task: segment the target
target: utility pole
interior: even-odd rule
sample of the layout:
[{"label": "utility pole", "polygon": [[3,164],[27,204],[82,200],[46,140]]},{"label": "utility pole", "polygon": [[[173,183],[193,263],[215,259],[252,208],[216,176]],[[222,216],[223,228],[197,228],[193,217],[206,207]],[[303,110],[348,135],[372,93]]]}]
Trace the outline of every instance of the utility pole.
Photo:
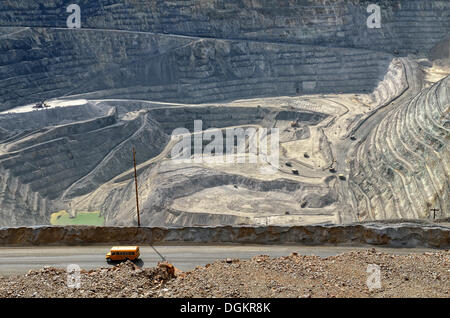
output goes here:
[{"label": "utility pole", "polygon": [[440,209],[432,208],[431,210],[433,213],[433,219],[437,218],[436,217],[436,212],[440,211],[438,210]]},{"label": "utility pole", "polygon": [[136,163],[135,154],[135,150],[134,145],[132,149],[133,153],[134,173],[135,182],[136,196],[136,205],[137,213],[138,227],[140,227],[140,217],[139,208],[138,191],[137,174]]},{"label": "utility pole", "polygon": [[[135,154],[135,150],[134,145],[132,149],[133,154],[134,174],[135,181],[136,197],[136,205],[137,213],[138,227],[140,227],[140,217],[139,208],[138,191],[137,174]],[[156,249],[153,245],[150,244],[150,245],[153,249],[161,258],[164,262],[168,262],[167,261],[164,256],[160,253]]]}]

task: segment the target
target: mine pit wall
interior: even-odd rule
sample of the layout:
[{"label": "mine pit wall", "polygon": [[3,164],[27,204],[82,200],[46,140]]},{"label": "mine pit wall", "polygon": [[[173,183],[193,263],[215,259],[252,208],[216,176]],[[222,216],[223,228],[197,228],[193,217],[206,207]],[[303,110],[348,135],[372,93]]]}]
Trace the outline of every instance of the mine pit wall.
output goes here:
[{"label": "mine pit wall", "polygon": [[273,127],[277,121],[298,121],[302,124],[311,125],[316,125],[328,116],[319,112],[312,112],[303,110],[293,111],[287,111],[275,108],[271,109],[262,107],[223,107],[211,106],[209,107],[176,107],[157,109],[150,109],[149,113],[154,120],[158,122],[163,129],[165,133],[170,135],[174,129],[182,127],[186,128],[193,133],[194,129],[194,120],[201,120],[203,124],[202,129],[230,127],[244,125],[260,125],[267,128]]},{"label": "mine pit wall", "polygon": [[[35,102],[54,97],[59,97],[98,90],[110,87],[110,82],[116,83],[113,87],[126,87],[130,85],[120,81],[122,77],[127,80],[131,80],[131,84],[139,85],[140,79],[128,73],[134,70],[125,69],[125,65],[131,65],[139,61],[148,62],[143,56],[152,56],[158,54],[163,54],[168,50],[190,43],[189,39],[162,39],[158,36],[145,34],[132,34],[117,32],[81,30],[34,28],[29,28],[13,36],[3,38],[0,42],[0,81],[0,110],[5,110],[17,106]],[[117,54],[117,48],[125,48],[123,54]],[[151,77],[150,82],[158,79]],[[18,87],[14,91],[9,87]]]},{"label": "mine pit wall", "polygon": [[153,222],[155,225],[159,225],[170,224],[171,227],[176,227],[180,226],[184,227],[189,226],[201,226],[207,224],[220,224],[225,225],[238,224],[253,225],[252,223],[251,217],[245,217],[227,214],[195,213],[191,213],[183,211],[178,211],[170,208],[163,212],[165,213],[160,213],[154,216],[153,217]]},{"label": "mine pit wall", "polygon": [[188,107],[178,108],[170,108],[149,110],[150,116],[160,124],[166,134],[172,134],[173,130],[177,128],[183,127],[193,132],[195,120],[202,120],[203,124],[202,129],[205,130],[209,128],[219,128],[231,126],[254,124],[259,124],[271,110],[265,108],[241,107]]},{"label": "mine pit wall", "polygon": [[[4,63],[0,67],[0,110],[61,96],[76,95],[81,98],[92,99],[112,98],[190,103],[201,103],[253,97],[326,93],[366,93],[372,91],[385,74],[393,57],[387,53],[356,49],[334,48],[320,46],[290,45],[229,40],[206,39],[202,40],[173,37],[166,38],[151,34],[132,34],[112,31],[35,29],[29,29],[20,33],[17,38],[6,38],[0,42],[0,59]],[[30,59],[21,62],[15,58],[16,54]],[[116,47],[123,47],[123,54],[116,54]],[[14,85],[21,88],[14,90],[9,89]],[[30,55],[30,50],[36,53]]]},{"label": "mine pit wall", "polygon": [[[155,176],[150,169],[144,170],[139,178],[140,182],[148,180],[144,187],[140,184],[141,191],[140,196],[141,200],[140,204],[141,214],[141,224],[149,226],[192,226],[196,225],[211,226],[218,224],[233,225],[235,221],[242,221],[235,218],[219,214],[206,218],[200,213],[195,214],[178,211],[176,218],[170,208],[171,203],[178,198],[190,195],[210,187],[226,185],[234,185],[256,191],[278,191],[292,194],[294,200],[300,202],[307,197],[309,208],[322,208],[332,204],[336,199],[333,191],[326,187],[312,185],[285,179],[267,180],[260,180],[198,167],[193,167],[185,169],[175,170],[165,172],[161,171]],[[126,185],[112,190],[106,198],[102,199],[101,210],[106,219],[106,226],[125,226],[130,224],[136,224],[135,201],[135,190],[133,180],[129,180]],[[155,189],[151,193],[148,189]],[[223,222],[233,222],[227,224]]]},{"label": "mine pit wall", "polygon": [[[303,0],[284,2],[276,0],[241,1],[237,0],[217,1],[95,1],[79,1],[82,11],[82,30],[69,30],[66,26],[68,0],[53,0],[40,3],[33,0],[3,0],[0,6],[0,25],[5,27],[0,44],[0,110],[61,96],[84,94],[88,98],[125,98],[195,103],[226,100],[258,96],[298,95],[316,93],[353,93],[372,92],[385,73],[395,51],[404,56],[411,53],[426,57],[435,45],[444,40],[450,32],[450,2],[443,0],[389,0],[377,1],[382,10],[382,29],[368,29],[366,25],[369,0]],[[136,33],[132,30],[158,33]],[[114,30],[126,30],[131,32],[118,32]]]},{"label": "mine pit wall", "polygon": [[[400,55],[411,53],[426,56],[431,48],[448,36],[450,29],[449,15],[450,2],[442,0],[419,1],[415,0],[381,0],[383,29],[366,29],[367,5],[372,1],[358,0],[329,2],[317,0],[301,0],[286,7],[277,0],[243,2],[238,0],[207,2],[197,1],[187,4],[181,1],[80,1],[84,30],[66,30],[66,8],[72,1],[54,0],[42,4],[32,0],[17,1],[5,0],[0,3],[0,25],[17,27],[0,30],[3,35],[0,44],[0,111],[45,99],[75,94],[84,94],[93,98],[132,98],[194,103],[260,96],[272,96],[335,92],[369,92],[377,87],[374,99],[381,102],[400,92],[395,90],[398,86],[377,86],[385,74],[396,76],[395,70],[390,69],[393,51],[398,49]],[[3,196],[2,200],[16,201],[21,190],[27,205],[42,206],[46,203],[34,198],[40,193],[45,196],[62,190],[89,171],[82,171],[78,176],[76,167],[69,172],[60,165],[61,171],[48,170],[53,176],[57,172],[67,184],[45,184],[25,177],[26,162],[15,163],[12,157],[9,163],[25,182],[34,182],[32,187],[8,190],[8,199]],[[368,202],[363,196],[367,192],[373,205],[381,206],[371,184],[366,184],[357,201],[362,210]],[[209,39],[187,38],[161,34],[144,34],[99,30],[99,28],[157,32],[209,37]],[[70,153],[62,150],[53,160],[68,163]],[[0,138],[9,138],[7,131],[0,124]],[[33,211],[32,222],[38,222],[40,208]],[[100,151],[96,151],[90,161],[101,160]],[[440,202],[448,202],[448,191],[441,197]],[[12,207],[0,212],[8,214],[16,210]],[[426,180],[428,192],[433,181]],[[432,160],[433,165],[440,166],[440,161]],[[387,178],[391,176],[391,170],[386,169]],[[393,125],[385,125],[394,133]],[[79,188],[97,178],[93,177]],[[49,27],[61,27],[60,31]],[[364,182],[356,178],[356,184]],[[12,92],[11,87],[20,88]]]},{"label": "mine pit wall", "polygon": [[156,122],[147,114],[142,114],[138,117],[140,127],[137,127],[130,136],[114,146],[112,150],[108,152],[106,156],[101,160],[93,170],[84,176],[77,183],[73,185],[67,193],[67,197],[74,197],[85,194],[96,189],[100,185],[111,179],[117,174],[128,170],[131,165],[131,159],[130,155],[133,147],[140,150],[136,160],[138,164],[156,156],[162,151],[169,140],[169,136],[164,133]]},{"label": "mine pit wall", "polygon": [[48,224],[47,210],[52,208],[52,201],[44,198],[37,192],[33,191],[29,185],[23,185],[18,178],[13,176],[10,172],[0,168],[0,222],[0,226],[9,226],[13,225],[18,226],[27,226],[31,224]]},{"label": "mine pit wall", "polygon": [[[424,90],[408,102],[393,111],[381,121],[378,125],[356,149],[354,159],[351,160],[350,185],[357,202],[357,209],[362,220],[397,219],[423,219],[444,218],[450,215],[449,184],[450,150],[448,142],[449,136],[449,118],[450,76]],[[432,207],[438,209],[435,217],[431,211]]]},{"label": "mine pit wall", "polygon": [[406,58],[395,58],[392,62],[388,69],[388,71],[384,77],[383,81],[381,81],[370,95],[374,104],[378,106],[382,105],[386,105],[392,101],[396,97],[401,95],[408,87],[408,80],[406,74],[404,63],[411,63],[411,61]]},{"label": "mine pit wall", "polygon": [[120,244],[137,244],[141,245],[152,244],[216,244],[224,243],[253,244],[289,244],[312,245],[335,245],[355,246],[368,245],[399,247],[419,247],[448,248],[450,244],[450,228],[441,226],[429,226],[405,223],[400,225],[387,225],[375,224],[339,226],[325,225],[282,227],[271,226],[267,227],[233,227],[229,226],[209,227],[191,227],[169,228],[147,227],[92,227],[82,226],[48,227],[44,226],[36,227],[0,228],[0,246],[26,246],[103,244],[107,245]]},{"label": "mine pit wall", "polygon": [[[50,123],[41,120],[41,125],[36,123],[39,122],[46,111],[55,111],[55,115],[60,109],[45,110],[25,113],[23,117],[28,120],[29,128],[26,123],[20,119],[21,113],[14,116],[5,115],[7,116],[0,115],[0,126],[9,120],[13,123],[16,123],[16,126],[9,127],[12,136],[9,140],[5,140],[6,148],[10,152],[9,156],[14,156],[21,150],[29,154],[32,152],[23,149],[39,148],[38,144],[42,144],[73,135],[77,135],[104,128],[116,124],[117,120],[115,111],[111,108],[107,115],[99,115],[77,121],[77,115],[71,120],[60,119],[62,121]],[[22,138],[25,140],[20,140],[22,136],[21,132],[37,134],[33,139]],[[19,135],[15,135],[18,131]],[[4,159],[1,155],[0,159]],[[20,139],[17,141],[14,139]]]},{"label": "mine pit wall", "polygon": [[108,107],[101,108],[93,106],[91,103],[81,105],[77,105],[68,107],[52,107],[45,109],[34,110],[30,112],[12,113],[14,112],[0,114],[0,128],[1,128],[7,131],[19,131],[21,132],[40,128],[90,120],[94,118],[115,115],[115,111]]},{"label": "mine pit wall", "polygon": [[[0,226],[16,226],[48,224],[51,213],[62,209],[69,210],[68,201],[72,196],[83,194],[96,188],[117,174],[130,168],[130,156],[132,144],[141,149],[138,158],[138,164],[160,153],[170,138],[144,111],[129,120],[119,120],[113,107],[96,107],[89,104],[81,106],[74,106],[54,108],[23,113],[0,115],[0,126],[5,127],[6,138],[2,140],[4,149],[10,152],[0,155],[0,217]],[[30,123],[30,129],[25,129],[26,123]],[[52,127],[45,127],[45,125],[57,125]],[[26,138],[28,134],[31,138]]]},{"label": "mine pit wall", "polygon": [[[20,178],[22,183],[31,185],[32,189],[52,199],[57,197],[66,187],[93,168],[96,162],[102,158],[109,149],[106,141],[113,136],[119,140],[125,138],[138,127],[139,121],[128,125],[124,124],[122,130],[116,123],[115,115],[108,116],[77,123],[73,123],[52,128],[37,138],[37,143],[19,143],[12,146],[15,152],[0,157],[1,166],[10,170],[12,174]],[[52,180],[41,176],[52,177]],[[111,140],[109,145],[113,144]]]},{"label": "mine pit wall", "polygon": [[[401,53],[415,51],[424,52],[430,49],[437,39],[441,39],[448,34],[450,25],[448,19],[450,8],[450,3],[445,0],[317,0],[299,0],[295,1],[261,0],[243,1],[239,0],[191,1],[166,1],[156,0],[136,1],[104,0],[96,1],[80,0],[76,2],[82,9],[82,28],[113,29],[155,32],[205,37],[268,41],[272,42],[313,44],[326,43],[332,46],[376,49],[391,53],[395,48]],[[66,28],[67,6],[73,2],[69,0],[51,0],[41,4],[33,0],[3,0],[0,9],[0,25],[6,26],[51,27]],[[365,24],[368,17],[367,8],[372,2],[381,6],[382,29],[368,29]],[[433,35],[424,32],[429,30]]]}]

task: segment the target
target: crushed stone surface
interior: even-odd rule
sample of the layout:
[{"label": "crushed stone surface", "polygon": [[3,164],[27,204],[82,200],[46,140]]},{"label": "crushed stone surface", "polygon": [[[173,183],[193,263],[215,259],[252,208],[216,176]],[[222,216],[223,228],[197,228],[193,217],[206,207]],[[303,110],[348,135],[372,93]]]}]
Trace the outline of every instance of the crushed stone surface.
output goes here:
[{"label": "crushed stone surface", "polygon": [[[316,256],[305,256],[294,253],[286,257],[272,258],[262,255],[246,260],[231,259],[219,260],[205,266],[199,266],[189,272],[181,272],[168,263],[161,263],[152,268],[142,268],[129,261],[110,267],[105,267],[87,271],[81,269],[79,289],[68,287],[68,274],[65,269],[46,267],[39,270],[31,270],[25,275],[6,277],[0,277],[0,297],[102,297],[127,297],[131,298],[144,297],[180,297],[184,298],[199,297],[293,297],[297,298],[328,297],[450,297],[450,254],[448,250],[431,253],[400,255],[384,253],[372,250],[354,251],[324,258]],[[367,269],[375,265],[380,271],[380,286],[369,289],[367,282],[374,282],[375,273]]]}]

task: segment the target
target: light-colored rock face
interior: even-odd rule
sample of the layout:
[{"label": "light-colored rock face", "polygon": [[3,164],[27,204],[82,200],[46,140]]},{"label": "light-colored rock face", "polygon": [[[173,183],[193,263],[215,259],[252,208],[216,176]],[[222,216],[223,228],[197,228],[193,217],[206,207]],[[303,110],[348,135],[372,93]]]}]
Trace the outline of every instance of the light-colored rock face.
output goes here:
[{"label": "light-colored rock face", "polygon": [[[137,223],[132,148],[136,149],[142,225],[299,225],[401,219],[441,219],[449,217],[449,61],[450,2],[442,0],[380,1],[382,28],[367,28],[367,6],[372,2],[362,0],[228,1],[81,1],[82,29],[66,29],[67,1],[5,1],[0,7],[0,226],[48,224],[50,213],[63,209],[72,211],[101,211],[108,225],[133,225]],[[235,142],[226,138],[225,129],[230,127],[246,129],[277,128],[279,132],[279,164],[273,174],[262,173],[274,165],[269,160],[248,163],[251,138],[237,154],[245,163],[214,162],[210,160],[182,163],[172,153],[182,136],[170,136],[176,128],[187,128],[192,134],[195,120],[202,120],[202,130],[212,129],[223,136],[224,147]],[[36,110],[31,106],[43,100],[51,107]],[[201,144],[202,151],[208,149],[208,139]]]},{"label": "light-colored rock face", "polygon": [[356,197],[358,216],[363,220],[403,219],[407,217],[421,219],[448,216],[450,188],[449,180],[450,156],[449,139],[450,76],[423,90],[411,100],[389,111],[387,115],[355,149],[351,163],[350,184]]}]

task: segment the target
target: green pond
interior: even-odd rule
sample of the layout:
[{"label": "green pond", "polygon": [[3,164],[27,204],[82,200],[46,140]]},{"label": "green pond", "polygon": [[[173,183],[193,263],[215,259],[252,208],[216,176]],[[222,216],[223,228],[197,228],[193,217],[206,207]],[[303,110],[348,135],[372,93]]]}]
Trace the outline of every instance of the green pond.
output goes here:
[{"label": "green pond", "polygon": [[105,222],[104,217],[100,215],[100,212],[78,212],[74,218],[71,218],[69,214],[66,211],[62,211],[51,214],[50,223],[53,225],[82,225],[103,226]]}]

